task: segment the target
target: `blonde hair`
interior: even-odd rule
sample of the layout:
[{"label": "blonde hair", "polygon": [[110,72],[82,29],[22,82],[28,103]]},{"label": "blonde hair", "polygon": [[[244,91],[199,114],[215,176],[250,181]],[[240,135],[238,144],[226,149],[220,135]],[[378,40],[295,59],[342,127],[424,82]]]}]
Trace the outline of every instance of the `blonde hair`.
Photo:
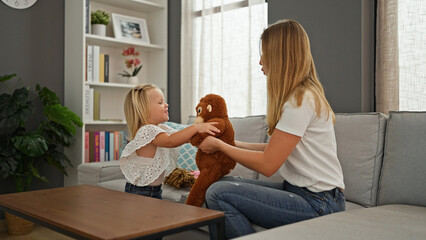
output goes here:
[{"label": "blonde hair", "polygon": [[139,85],[130,90],[126,96],[124,103],[124,111],[128,129],[129,131],[129,140],[132,140],[135,136],[140,127],[148,124],[149,111],[150,113],[149,104],[150,104],[149,99],[147,95],[147,91],[157,88],[158,90],[158,87],[152,84],[147,84],[145,85]]},{"label": "blonde hair", "polygon": [[315,99],[315,108],[318,118],[323,110],[327,110],[328,116],[332,115],[333,121],[335,117],[331,107],[325,97],[325,93],[317,75],[310,48],[309,38],[301,25],[297,22],[293,20],[281,20],[265,29],[261,36],[263,58],[261,63],[265,65],[267,80],[268,103],[267,110],[268,134],[271,135],[274,130],[277,123],[280,119],[283,112],[283,106],[289,100],[291,96],[294,96],[297,102],[297,107],[301,106],[305,92],[310,91]]}]

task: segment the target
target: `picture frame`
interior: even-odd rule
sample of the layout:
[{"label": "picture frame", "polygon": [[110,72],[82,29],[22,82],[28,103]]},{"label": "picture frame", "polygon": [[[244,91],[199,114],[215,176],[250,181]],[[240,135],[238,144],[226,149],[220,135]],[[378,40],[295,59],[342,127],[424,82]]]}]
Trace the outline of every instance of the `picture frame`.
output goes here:
[{"label": "picture frame", "polygon": [[148,31],[147,24],[145,19],[128,16],[113,13],[111,14],[112,18],[113,28],[115,38],[120,39],[125,39],[142,43],[150,44],[150,41]]}]

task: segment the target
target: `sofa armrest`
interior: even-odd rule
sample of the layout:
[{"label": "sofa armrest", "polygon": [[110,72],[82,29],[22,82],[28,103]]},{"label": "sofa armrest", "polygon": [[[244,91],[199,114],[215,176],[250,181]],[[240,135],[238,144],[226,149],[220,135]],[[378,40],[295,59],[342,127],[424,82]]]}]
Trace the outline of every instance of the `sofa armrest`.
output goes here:
[{"label": "sofa armrest", "polygon": [[107,181],[119,179],[123,179],[125,178],[120,168],[119,162],[117,160],[113,160],[115,161],[101,162],[83,163],[78,166],[78,184],[84,184],[97,185],[100,183]]}]

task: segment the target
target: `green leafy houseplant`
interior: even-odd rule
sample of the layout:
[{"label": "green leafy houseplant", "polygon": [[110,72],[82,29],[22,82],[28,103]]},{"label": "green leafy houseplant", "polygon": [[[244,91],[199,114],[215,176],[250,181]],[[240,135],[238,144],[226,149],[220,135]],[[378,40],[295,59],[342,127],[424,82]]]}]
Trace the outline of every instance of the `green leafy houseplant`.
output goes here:
[{"label": "green leafy houseplant", "polygon": [[110,15],[106,12],[102,10],[91,11],[91,24],[100,24],[107,25],[110,21]]},{"label": "green leafy houseplant", "polygon": [[[40,175],[38,169],[41,163],[44,162],[57,168],[65,175],[67,175],[66,167],[72,164],[59,148],[60,146],[69,147],[76,132],[76,127],[81,127],[82,125],[80,118],[66,107],[62,106],[59,99],[54,92],[45,87],[41,87],[37,84],[36,88],[37,96],[31,96],[29,87],[24,87],[16,89],[10,94],[4,93],[0,95],[0,174],[1,178],[14,177],[16,185],[16,192],[27,191],[34,177],[48,183],[48,178]],[[34,102],[37,98],[41,100],[44,119],[41,119],[36,130],[28,131],[26,128],[26,124],[35,110]],[[0,76],[0,83],[7,85],[5,82],[17,76],[16,73],[11,75]]]}]

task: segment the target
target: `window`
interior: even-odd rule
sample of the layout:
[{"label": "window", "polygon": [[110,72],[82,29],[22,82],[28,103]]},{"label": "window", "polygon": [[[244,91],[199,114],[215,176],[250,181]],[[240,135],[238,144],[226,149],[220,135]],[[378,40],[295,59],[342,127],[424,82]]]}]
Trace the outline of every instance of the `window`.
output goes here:
[{"label": "window", "polygon": [[426,111],[426,13],[426,1],[422,0],[398,0],[398,32],[399,76],[399,110],[406,111]]},{"label": "window", "polygon": [[182,5],[182,53],[181,66],[182,70],[181,83],[182,122],[186,122],[187,116],[196,114],[194,108],[202,97],[210,93],[219,94],[226,100],[229,117],[266,114],[266,78],[260,70],[259,59],[259,46],[260,36],[267,24],[267,7],[264,0],[201,0],[187,1],[183,0]]}]

